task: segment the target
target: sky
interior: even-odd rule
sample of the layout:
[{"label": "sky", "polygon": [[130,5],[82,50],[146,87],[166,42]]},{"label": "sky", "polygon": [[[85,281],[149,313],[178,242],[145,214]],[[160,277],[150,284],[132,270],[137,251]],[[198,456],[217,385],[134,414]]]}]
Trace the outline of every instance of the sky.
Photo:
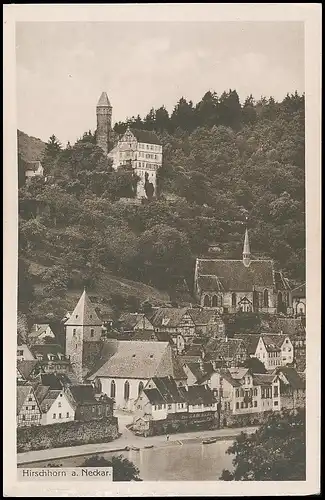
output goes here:
[{"label": "sky", "polygon": [[280,100],[289,92],[304,92],[304,23],[287,22],[101,22],[17,22],[16,27],[16,63],[17,127],[28,134],[46,141],[54,133],[65,146],[68,140],[72,143],[86,131],[96,129],[96,104],[102,91],[106,91],[113,107],[113,123],[138,114],[143,117],[152,107],[157,108],[164,104],[170,113],[181,96],[196,104],[209,89],[220,95],[225,90],[236,89],[242,102],[250,93],[258,100],[262,95]]}]

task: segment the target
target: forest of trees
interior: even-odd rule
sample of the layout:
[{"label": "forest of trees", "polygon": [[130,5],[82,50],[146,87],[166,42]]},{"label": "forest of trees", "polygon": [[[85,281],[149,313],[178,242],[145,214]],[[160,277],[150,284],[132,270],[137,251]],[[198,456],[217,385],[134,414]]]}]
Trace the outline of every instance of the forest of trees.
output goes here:
[{"label": "forest of trees", "polygon": [[[206,252],[210,243],[220,246],[222,255],[231,258],[241,258],[245,218],[248,217],[252,254],[270,256],[293,282],[302,282],[305,278],[305,184],[304,151],[304,96],[294,93],[278,103],[272,98],[256,101],[250,95],[241,106],[237,92],[233,90],[218,96],[208,91],[197,105],[181,97],[170,116],[164,107],[149,112],[143,119],[139,116],[115,125],[115,133],[123,133],[127,126],[155,130],[163,144],[163,165],[158,175],[159,191],[156,199],[137,205],[117,202],[122,197],[134,198],[137,177],[127,166],[114,171],[109,160],[96,145],[95,134],[88,130],[74,145],[69,144],[64,149],[54,134],[47,142],[42,162],[45,173],[44,179],[34,179],[30,185],[21,185],[19,192],[20,206],[19,228],[20,242],[20,277],[19,304],[22,309],[30,307],[35,278],[30,275],[26,261],[39,262],[48,267],[37,279],[44,285],[43,301],[62,297],[70,287],[93,286],[103,270],[168,291],[171,296],[176,293],[192,293],[195,256]],[[43,205],[40,217],[35,217],[32,207],[35,202]]]}]

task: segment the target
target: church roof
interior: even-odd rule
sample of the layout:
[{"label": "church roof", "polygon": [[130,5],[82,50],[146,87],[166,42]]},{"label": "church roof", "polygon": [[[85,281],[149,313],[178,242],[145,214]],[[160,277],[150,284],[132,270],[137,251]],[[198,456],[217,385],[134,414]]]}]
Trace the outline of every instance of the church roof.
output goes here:
[{"label": "church roof", "polygon": [[201,259],[197,259],[197,266],[198,286],[204,291],[252,291],[255,285],[257,287],[274,288],[274,269],[272,260],[252,260],[249,267],[245,267],[242,260]]},{"label": "church roof", "polygon": [[89,298],[85,290],[84,291],[79,300],[73,312],[66,322],[65,321],[65,326],[71,325],[74,326],[101,326],[103,322],[99,319],[94,307]]},{"label": "church roof", "polygon": [[102,93],[97,104],[97,107],[111,107],[111,105],[106,92],[102,92]]},{"label": "church roof", "polygon": [[143,143],[159,145],[163,145],[162,144],[155,132],[144,130],[130,128],[130,130],[136,138],[138,142]]}]

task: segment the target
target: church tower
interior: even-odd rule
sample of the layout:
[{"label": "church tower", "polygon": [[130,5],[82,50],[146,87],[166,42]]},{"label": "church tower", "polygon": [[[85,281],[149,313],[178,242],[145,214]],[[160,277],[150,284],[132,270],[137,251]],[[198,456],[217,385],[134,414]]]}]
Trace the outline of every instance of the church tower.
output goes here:
[{"label": "church tower", "polygon": [[85,289],[69,319],[65,323],[66,345],[66,355],[70,360],[74,372],[79,381],[82,382],[83,378],[83,363],[85,355],[84,350],[85,342],[90,343],[97,342],[100,340],[102,331],[102,323],[98,317],[94,307],[89,298]]},{"label": "church tower", "polygon": [[106,92],[102,92],[96,107],[97,122],[96,141],[97,146],[101,147],[106,154],[108,153],[109,149],[110,136],[111,130],[112,108]]},{"label": "church tower", "polygon": [[251,260],[250,255],[250,249],[248,231],[246,227],[245,235],[243,251],[243,263],[245,267],[249,267],[250,265]]}]

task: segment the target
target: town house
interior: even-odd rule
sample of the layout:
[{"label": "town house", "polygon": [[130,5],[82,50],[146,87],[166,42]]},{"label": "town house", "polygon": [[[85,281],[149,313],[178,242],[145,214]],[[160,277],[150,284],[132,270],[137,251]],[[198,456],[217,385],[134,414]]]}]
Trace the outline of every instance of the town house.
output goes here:
[{"label": "town house", "polygon": [[217,311],[204,308],[200,307],[194,307],[187,310],[192,319],[194,323],[195,327],[195,334],[199,336],[218,337],[225,337],[225,325],[220,315]]},{"label": "town house", "polygon": [[55,343],[55,335],[52,330],[49,324],[34,324],[28,334],[28,340],[30,344],[40,344],[44,342],[44,340],[48,338],[53,339],[52,342]]},{"label": "town house", "polygon": [[113,411],[114,401],[105,394],[99,392],[90,384],[80,384],[78,385],[71,385],[66,388],[67,397],[74,403],[75,411],[75,420],[84,421],[99,420],[113,417]]},{"label": "town house", "polygon": [[21,361],[25,360],[30,361],[35,359],[30,349],[27,344],[22,338],[20,335],[17,335],[17,361]]},{"label": "town house", "polygon": [[47,343],[43,344],[35,344],[30,347],[31,351],[34,355],[35,359],[39,361],[39,364],[42,368],[44,372],[49,372],[53,373],[60,372],[62,373],[71,371],[71,366],[69,361],[64,354],[64,350],[61,345],[56,344],[52,344]]},{"label": "town house", "polygon": [[298,373],[295,368],[289,367],[277,367],[273,373],[278,375],[280,382],[281,406],[283,408],[291,409],[295,409],[299,407],[305,407],[306,389],[305,377],[303,373]]},{"label": "town house", "polygon": [[171,336],[179,354],[181,354],[192,342],[195,335],[195,324],[189,313],[187,308],[162,307],[153,310],[148,317],[155,329],[155,331],[161,332],[161,331],[169,333]]},{"label": "town house", "polygon": [[144,314],[140,313],[132,313],[126,312],[128,313],[123,313],[120,317],[118,321],[118,328],[121,332],[126,333],[133,333],[139,331],[154,331],[154,328],[152,324],[149,320]]},{"label": "town house", "polygon": [[48,425],[57,423],[61,423],[74,420],[75,416],[75,409],[72,400],[68,397],[67,393],[64,389],[58,390],[53,390],[48,386],[38,385],[35,390],[36,400],[37,398],[41,411],[41,425]]},{"label": "town house", "polygon": [[27,384],[25,385],[17,385],[16,390],[17,402],[16,407],[17,423],[17,427],[29,427],[35,425],[40,425],[41,417],[41,411],[32,386]]}]

